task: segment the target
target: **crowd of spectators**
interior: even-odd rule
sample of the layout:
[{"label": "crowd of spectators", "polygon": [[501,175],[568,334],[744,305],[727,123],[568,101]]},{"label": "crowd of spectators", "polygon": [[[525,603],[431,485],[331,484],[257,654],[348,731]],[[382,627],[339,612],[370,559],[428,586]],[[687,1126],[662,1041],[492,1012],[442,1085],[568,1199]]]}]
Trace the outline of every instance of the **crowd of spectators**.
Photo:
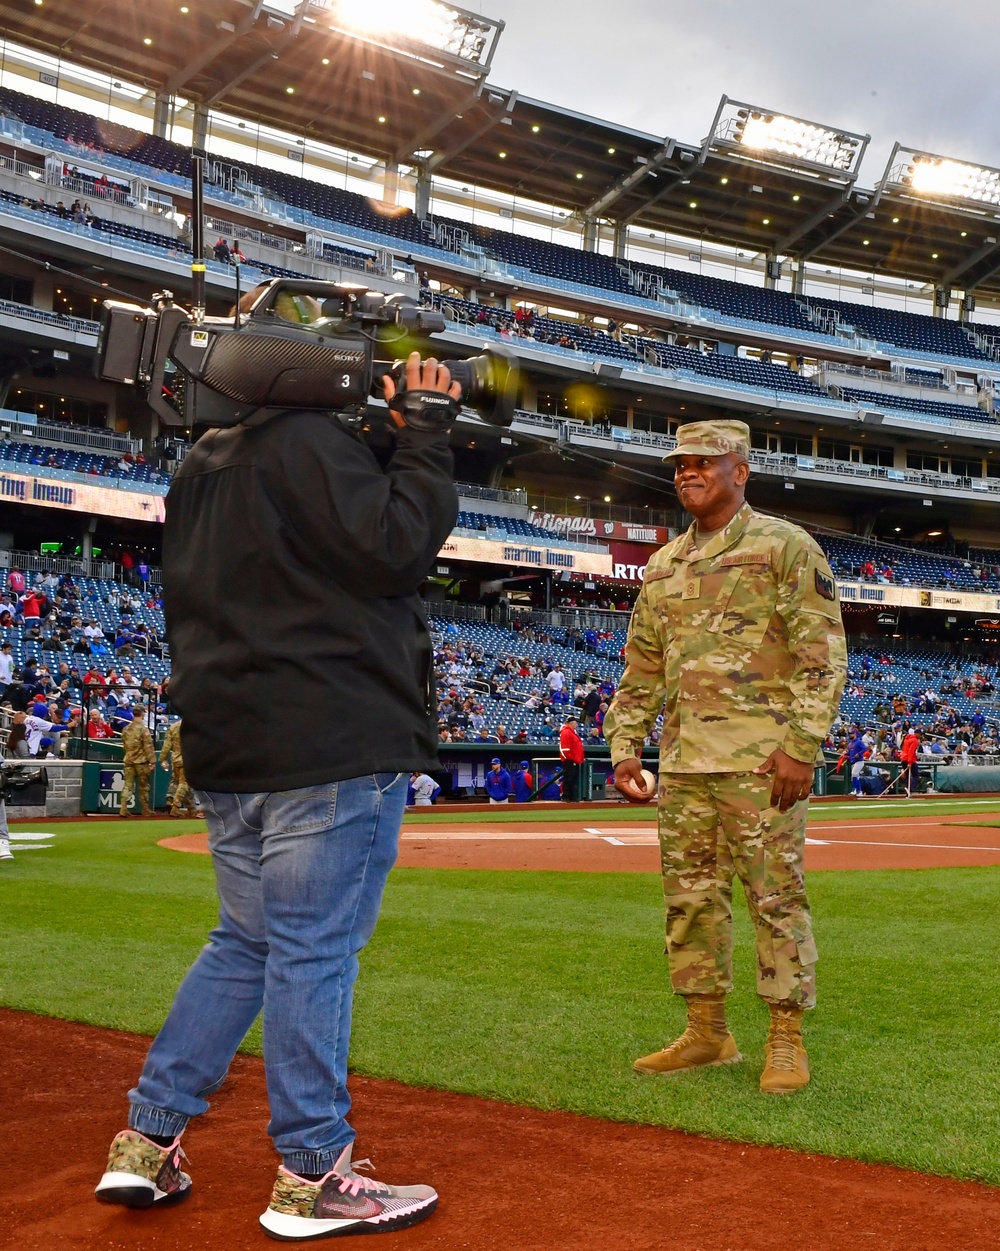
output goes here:
[{"label": "crowd of spectators", "polygon": [[[96,589],[78,586],[72,575],[38,574],[30,585],[23,571],[12,569],[0,603],[0,712],[11,733],[7,745],[8,755],[58,755],[68,734],[85,715],[88,737],[101,740],[120,734],[137,707],[152,704],[164,718],[169,712],[169,678],[158,683],[148,676],[139,678],[127,665],[140,653],[163,658],[165,646],[155,627],[136,618],[140,608],[163,608],[159,593],[142,584],[102,598]],[[96,611],[99,602],[104,612],[119,617],[113,632],[104,631]],[[12,639],[19,634],[26,660],[15,666]],[[27,724],[27,734],[17,728]]]},{"label": "crowd of spectators", "polygon": [[[940,667],[919,669],[916,689],[909,694],[899,689],[898,661],[881,652],[877,657],[864,653],[849,671],[847,694],[859,698],[875,694],[877,698],[870,717],[861,722],[840,714],[823,746],[828,759],[837,759],[837,770],[850,769],[854,794],[881,793],[888,783],[889,771],[879,770],[878,765],[921,761],[956,766],[968,766],[977,758],[1000,757],[1000,729],[991,703],[995,690],[993,664],[984,657],[969,674],[957,660],[943,656]],[[957,696],[967,701],[980,701],[980,707],[960,709],[953,701]],[[915,717],[924,719],[918,726]]]},{"label": "crowd of spectators", "polygon": [[[454,633],[445,633],[438,641],[433,655],[440,743],[470,742],[496,745],[556,742],[562,725],[571,715],[580,717],[585,743],[603,744],[603,720],[616,688],[613,678],[590,667],[570,675],[555,654],[555,649],[576,648],[605,659],[597,632],[570,629],[552,632],[522,625],[516,633],[522,641],[542,645],[537,657],[509,652],[492,653]],[[504,719],[498,719],[497,705],[505,703],[530,714],[530,723],[509,736]],[[544,649],[551,646],[554,653],[546,655]]]}]

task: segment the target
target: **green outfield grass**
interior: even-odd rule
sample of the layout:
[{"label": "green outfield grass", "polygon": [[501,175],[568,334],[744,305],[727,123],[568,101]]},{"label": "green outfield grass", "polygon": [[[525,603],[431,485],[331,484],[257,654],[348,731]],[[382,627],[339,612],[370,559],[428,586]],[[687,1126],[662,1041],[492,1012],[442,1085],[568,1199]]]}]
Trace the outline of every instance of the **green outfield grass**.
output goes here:
[{"label": "green outfield grass", "polygon": [[[396,870],[376,937],[363,958],[352,1063],[359,1072],[533,1105],[900,1165],[1000,1184],[999,1054],[996,1039],[1000,970],[994,937],[1000,908],[1000,868],[816,874],[810,881],[821,953],[821,1006],[807,1024],[815,1081],[800,1097],[768,1101],[757,1093],[766,1017],[752,991],[750,931],[741,910],[738,928],[738,989],[732,999],[732,1023],[747,1063],[671,1079],[640,1079],[630,1073],[630,1061],[678,1032],[682,1014],[666,990],[659,883],[655,875]],[[210,860],[157,848],[156,838],[200,827],[198,822],[54,825],[54,848],[21,853],[0,867],[0,1004],[142,1033],[155,1032],[182,974],[204,941],[215,912]],[[253,1032],[246,1049],[260,1052],[260,1033]]]}]

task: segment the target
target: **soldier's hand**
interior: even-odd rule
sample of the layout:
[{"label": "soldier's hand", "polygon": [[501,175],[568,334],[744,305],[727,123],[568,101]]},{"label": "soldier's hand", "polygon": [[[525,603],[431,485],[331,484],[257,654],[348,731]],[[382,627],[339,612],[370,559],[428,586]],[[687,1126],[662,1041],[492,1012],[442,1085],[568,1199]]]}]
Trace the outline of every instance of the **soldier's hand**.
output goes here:
[{"label": "soldier's hand", "polygon": [[801,762],[788,755],[780,749],[776,749],[761,766],[753,771],[757,776],[773,775],[772,789],[770,803],[772,807],[777,807],[781,813],[787,812],[796,802],[808,798],[811,791],[815,766],[810,762]]},{"label": "soldier's hand", "polygon": [[632,803],[647,803],[655,796],[655,789],[652,795],[647,793],[645,782],[642,776],[642,764],[638,758],[633,757],[622,761],[615,767],[614,785],[625,798]]}]

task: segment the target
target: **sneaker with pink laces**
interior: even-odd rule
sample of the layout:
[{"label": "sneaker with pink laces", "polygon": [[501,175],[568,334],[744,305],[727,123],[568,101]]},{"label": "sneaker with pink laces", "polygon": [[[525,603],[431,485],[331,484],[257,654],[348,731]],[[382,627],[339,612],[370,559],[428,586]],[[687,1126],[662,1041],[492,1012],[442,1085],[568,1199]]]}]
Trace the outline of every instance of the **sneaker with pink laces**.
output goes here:
[{"label": "sneaker with pink laces", "polygon": [[135,1130],[125,1130],[117,1135],[110,1148],[106,1170],[95,1190],[97,1201],[134,1208],[166,1207],[183,1201],[189,1197],[192,1178],[181,1169],[181,1160],[186,1158],[178,1137],[169,1147],[161,1147]]},{"label": "sneaker with pink laces", "polygon": [[[259,1219],[264,1232],[273,1239],[288,1241],[321,1239],[350,1234],[389,1232],[416,1224],[430,1216],[438,1204],[438,1194],[429,1186],[393,1186],[356,1173],[352,1164],[352,1145],[347,1145],[331,1170],[316,1182],[299,1177],[282,1166],[278,1172],[269,1206]],[[369,1162],[359,1161],[357,1168]]]}]

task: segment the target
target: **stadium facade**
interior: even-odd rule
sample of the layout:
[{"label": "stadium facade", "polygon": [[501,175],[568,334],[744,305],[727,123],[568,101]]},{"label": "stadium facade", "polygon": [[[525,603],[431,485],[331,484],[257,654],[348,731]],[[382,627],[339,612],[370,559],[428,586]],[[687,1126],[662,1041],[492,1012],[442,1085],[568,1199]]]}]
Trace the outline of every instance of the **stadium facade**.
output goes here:
[{"label": "stadium facade", "polygon": [[[0,563],[34,569],[56,559],[108,579],[123,549],[155,556],[169,475],[196,432],[163,429],[132,392],[93,379],[100,300],[112,292],[145,301],[154,290],[189,291],[192,140],[208,153],[205,235],[224,241],[206,260],[210,312],[233,304],[237,241],[243,290],[272,275],[348,281],[425,300],[446,316],[441,352],[464,356],[501,344],[521,356],[526,380],[514,424],[503,431],[465,415],[453,434],[463,513],[428,578],[427,597],[436,615],[482,622],[503,612],[620,633],[650,552],[685,523],[661,461],[681,423],[721,415],[746,420],[753,436],[752,504],[806,524],[834,559],[850,638],[859,650],[888,647],[982,654],[1000,631],[1000,420],[1000,173],[896,144],[887,169],[865,189],[867,137],[724,98],[703,143],[687,144],[582,116],[488,83],[489,62],[503,26],[444,4],[432,24],[399,33],[345,26],[336,4],[218,1],[189,6],[73,5],[50,0],[29,7],[0,4],[6,30],[0,84]],[[376,447],[387,441],[377,404],[367,426]],[[867,716],[872,692],[860,692],[851,711]]]}]

